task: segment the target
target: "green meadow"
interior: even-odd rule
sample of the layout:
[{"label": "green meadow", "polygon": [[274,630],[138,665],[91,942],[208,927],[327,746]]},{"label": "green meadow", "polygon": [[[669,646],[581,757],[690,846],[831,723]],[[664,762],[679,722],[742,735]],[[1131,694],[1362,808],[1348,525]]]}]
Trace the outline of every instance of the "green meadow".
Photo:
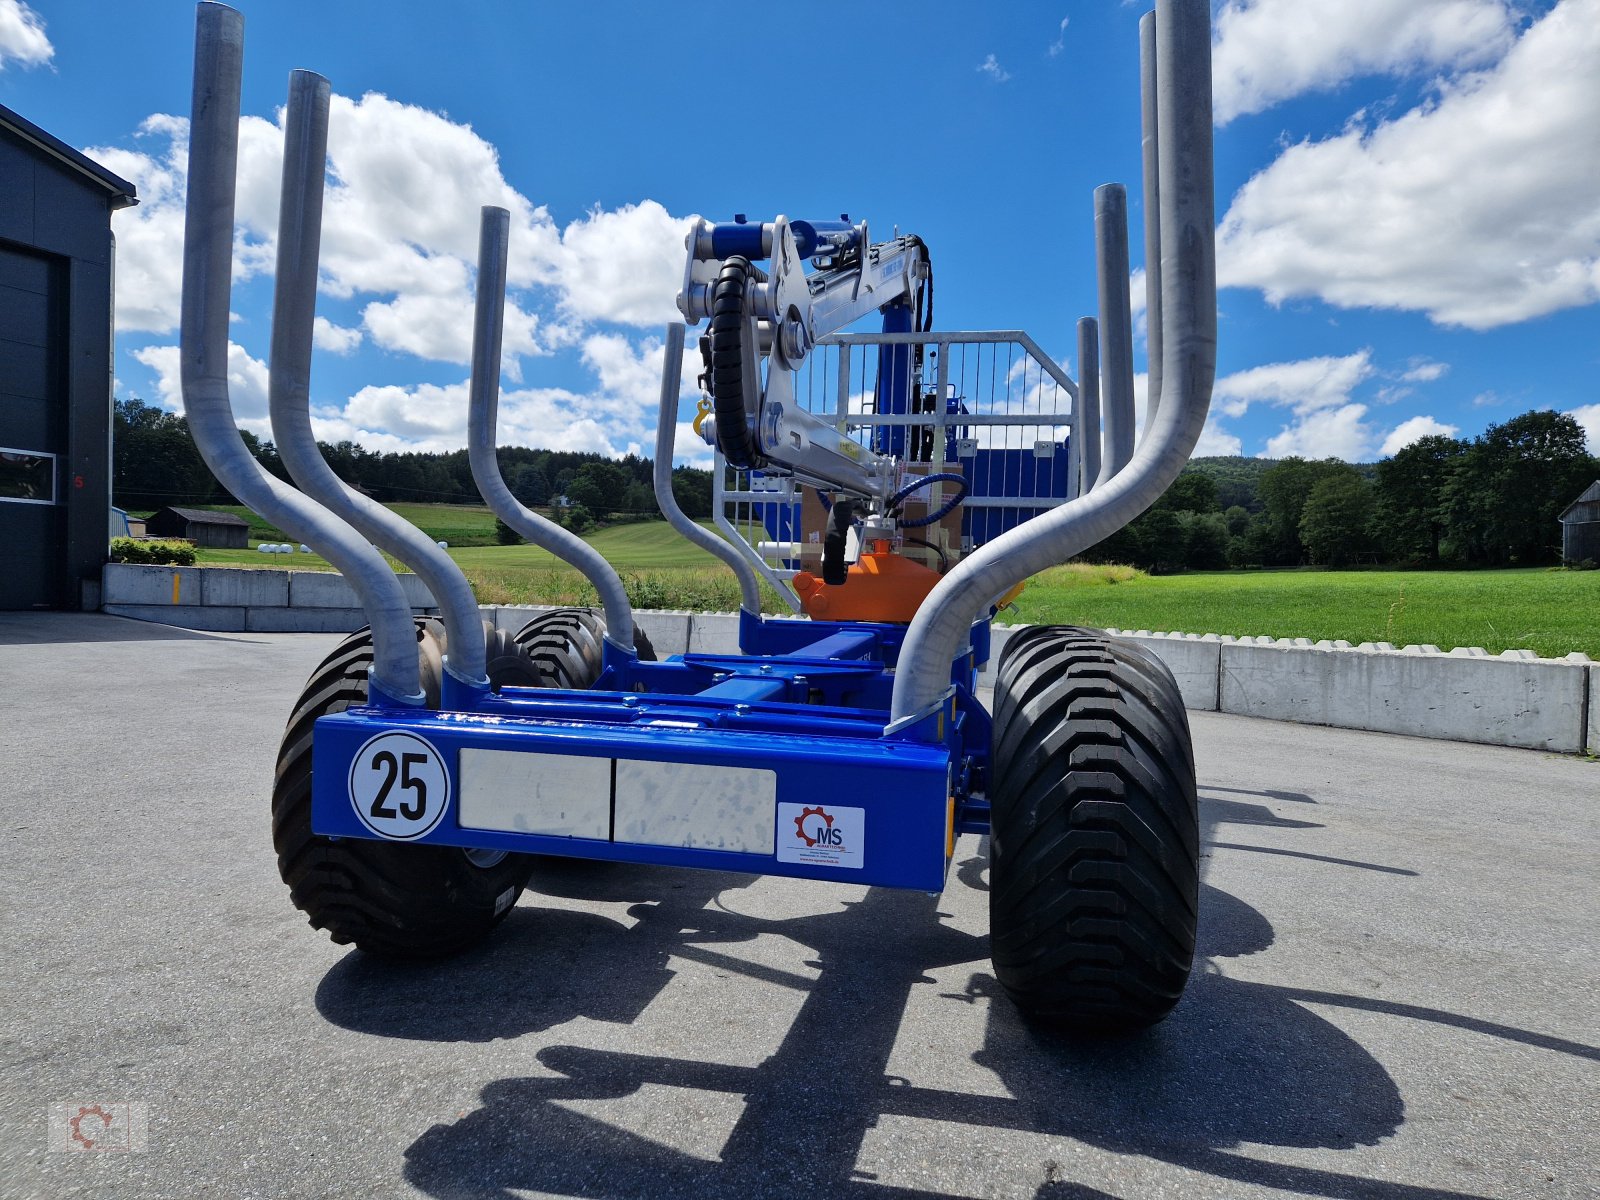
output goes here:
[{"label": "green meadow", "polygon": [[[1547,569],[1483,571],[1319,570],[1236,571],[1155,576],[1130,568],[1070,564],[1037,575],[1001,620],[1018,623],[1070,623],[1130,629],[1438,645],[1442,649],[1480,645],[1491,653],[1526,648],[1551,658],[1582,650],[1600,659],[1600,573]],[[597,597],[588,582],[542,549],[494,544],[494,519],[487,509],[444,505],[394,505],[395,510],[449,547],[485,603],[592,604]],[[620,572],[637,607],[732,611],[739,601],[732,573],[716,559],[677,536],[662,520],[609,526],[585,536]],[[315,555],[268,556],[252,550],[199,550],[201,563],[331,570]],[[230,509],[252,521],[251,542],[286,540],[243,509]],[[780,611],[776,597],[768,592],[768,611]]]}]

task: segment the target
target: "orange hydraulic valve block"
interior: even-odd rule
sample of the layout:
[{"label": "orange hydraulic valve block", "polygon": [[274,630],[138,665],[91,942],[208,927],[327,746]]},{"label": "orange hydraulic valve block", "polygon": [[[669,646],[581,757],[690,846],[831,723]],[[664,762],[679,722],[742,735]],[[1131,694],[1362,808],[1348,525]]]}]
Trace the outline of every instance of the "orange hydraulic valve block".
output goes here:
[{"label": "orange hydraulic valve block", "polygon": [[902,623],[910,623],[922,602],[942,578],[936,571],[917,562],[888,552],[886,543],[877,542],[873,552],[861,554],[857,562],[849,566],[845,584],[830,586],[808,571],[802,571],[793,578],[792,585],[807,616],[816,619]]}]

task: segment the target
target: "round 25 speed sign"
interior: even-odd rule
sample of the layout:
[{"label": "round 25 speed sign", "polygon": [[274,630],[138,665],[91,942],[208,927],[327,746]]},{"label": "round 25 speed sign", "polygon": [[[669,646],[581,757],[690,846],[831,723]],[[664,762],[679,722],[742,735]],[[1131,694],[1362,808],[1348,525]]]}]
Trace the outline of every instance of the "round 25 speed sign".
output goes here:
[{"label": "round 25 speed sign", "polygon": [[450,779],[439,751],[426,739],[408,732],[390,731],[371,737],[357,753],[350,769],[348,791],[357,816],[366,827],[381,838],[392,840],[415,840],[428,834],[441,820],[450,802]]}]

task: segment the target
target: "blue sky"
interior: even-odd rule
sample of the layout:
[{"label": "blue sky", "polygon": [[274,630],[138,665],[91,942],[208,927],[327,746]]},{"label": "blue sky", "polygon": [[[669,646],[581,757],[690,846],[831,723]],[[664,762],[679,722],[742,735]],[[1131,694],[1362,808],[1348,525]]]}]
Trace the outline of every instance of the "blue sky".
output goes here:
[{"label": "blue sky", "polygon": [[[1136,23],[1146,6],[1097,0],[976,6],[932,0],[841,7],[799,4],[718,26],[706,10],[665,4],[248,0],[233,363],[237,415],[263,433],[281,107],[289,70],[305,66],[329,76],[336,94],[313,403],[320,435],[386,449],[461,446],[478,206],[498,202],[514,212],[502,441],[618,453],[651,445],[662,326],[672,319],[688,218],[850,216],[923,236],[937,267],[937,321],[942,328],[1024,328],[1073,370],[1073,321],[1093,311],[1092,188],[1110,180],[1129,184],[1135,267],[1141,258]],[[1534,406],[1574,412],[1600,441],[1600,0],[1231,0],[1215,5],[1220,377],[1203,453],[1334,455],[1364,461],[1439,429],[1470,435]],[[187,1],[0,0],[0,101],[137,183],[144,204],[119,215],[118,394],[176,406],[176,313],[194,6]]]}]

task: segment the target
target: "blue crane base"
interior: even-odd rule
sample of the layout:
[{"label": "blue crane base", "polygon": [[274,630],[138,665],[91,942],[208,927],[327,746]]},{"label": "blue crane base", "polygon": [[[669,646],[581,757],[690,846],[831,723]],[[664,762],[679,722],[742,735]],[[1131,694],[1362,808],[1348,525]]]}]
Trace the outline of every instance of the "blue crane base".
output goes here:
[{"label": "blue crane base", "polygon": [[317,835],[460,847],[481,854],[511,852],[679,866],[941,891],[959,832],[986,832],[991,721],[974,694],[977,670],[988,660],[989,622],[975,623],[969,645],[952,665],[952,688],[936,710],[886,728],[894,665],[906,627],[862,623],[772,620],[741,613],[740,655],[685,654],[660,662],[641,662],[608,646],[605,670],[591,691],[507,687],[498,693],[449,688],[438,712],[376,702],[318,719],[314,731],[312,824]]}]

